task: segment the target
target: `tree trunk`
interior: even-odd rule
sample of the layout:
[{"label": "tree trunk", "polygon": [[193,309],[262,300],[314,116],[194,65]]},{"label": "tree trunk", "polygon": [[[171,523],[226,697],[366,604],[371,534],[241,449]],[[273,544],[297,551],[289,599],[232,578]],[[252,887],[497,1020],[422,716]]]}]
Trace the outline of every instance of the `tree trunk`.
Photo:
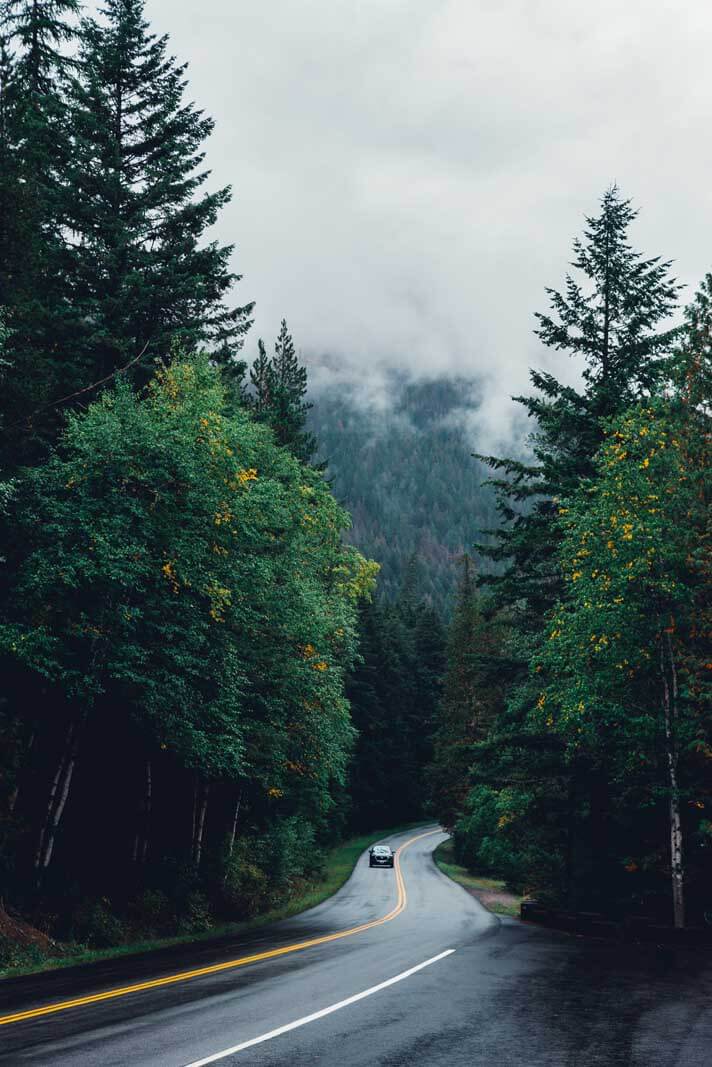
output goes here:
[{"label": "tree trunk", "polygon": [[238,793],[236,800],[235,805],[231,829],[228,841],[227,859],[229,860],[233,853],[236,836],[236,832],[241,805],[243,792],[242,787]]},{"label": "tree trunk", "polygon": [[194,866],[199,867],[201,861],[204,829],[209,795],[209,784],[205,783],[202,787],[195,834],[193,856]]},{"label": "tree trunk", "polygon": [[45,848],[45,843],[52,817],[57,791],[70,755],[76,726],[73,719],[69,725],[65,739],[64,748],[51,785],[43,823],[40,832],[34,862],[34,867],[37,871],[41,867]]},{"label": "tree trunk", "polygon": [[[677,702],[678,696],[677,674],[672,643],[668,631],[661,634],[661,669],[663,688],[663,704],[666,752],[670,790],[670,818],[671,872],[674,926],[679,929],[685,926],[683,839],[678,774],[678,757],[675,733],[675,725],[678,714]],[[667,652],[670,680],[665,661]]]}]

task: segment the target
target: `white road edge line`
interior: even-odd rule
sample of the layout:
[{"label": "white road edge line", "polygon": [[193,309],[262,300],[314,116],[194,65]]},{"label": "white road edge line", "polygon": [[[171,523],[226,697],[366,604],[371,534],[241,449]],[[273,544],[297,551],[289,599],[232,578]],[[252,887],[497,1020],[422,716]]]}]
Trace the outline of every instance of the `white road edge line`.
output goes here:
[{"label": "white road edge line", "polygon": [[357,1002],[399,982],[454,953],[455,949],[449,949],[399,974],[368,989],[318,1011],[256,1037],[186,1065],[186,1067],[203,1067],[279,1036],[310,1023]]}]

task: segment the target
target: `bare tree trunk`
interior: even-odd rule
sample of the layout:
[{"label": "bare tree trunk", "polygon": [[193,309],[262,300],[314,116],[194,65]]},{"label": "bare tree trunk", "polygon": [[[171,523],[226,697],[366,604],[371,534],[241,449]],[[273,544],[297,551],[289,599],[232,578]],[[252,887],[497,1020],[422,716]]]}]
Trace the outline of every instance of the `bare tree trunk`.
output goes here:
[{"label": "bare tree trunk", "polygon": [[52,817],[57,791],[65,770],[66,765],[71,753],[72,743],[76,727],[74,719],[69,725],[65,739],[64,748],[51,785],[43,823],[40,832],[34,862],[34,866],[36,870],[41,868],[45,848],[45,842]]},{"label": "bare tree trunk", "polygon": [[236,832],[243,793],[242,787],[239,791],[236,799],[230,835],[229,834],[228,844],[227,859],[229,860],[233,853],[236,836]]},{"label": "bare tree trunk", "polygon": [[66,768],[58,801],[47,831],[45,849],[41,865],[42,869],[46,870],[50,862],[54,846],[57,831],[66,803],[76,763],[77,750],[78,746],[75,740]]},{"label": "bare tree trunk", "polygon": [[209,784],[205,783],[202,789],[202,794],[196,829],[196,833],[194,851],[194,863],[196,867],[199,867],[201,861],[204,829],[209,795]]},{"label": "bare tree trunk", "polygon": [[[661,664],[666,751],[670,788],[670,805],[671,872],[674,926],[681,929],[685,924],[683,841],[678,774],[678,758],[675,734],[675,725],[678,713],[677,703],[678,693],[677,675],[673,649],[669,633],[665,632],[661,634]],[[666,652],[670,671],[670,682],[665,661]]]}]

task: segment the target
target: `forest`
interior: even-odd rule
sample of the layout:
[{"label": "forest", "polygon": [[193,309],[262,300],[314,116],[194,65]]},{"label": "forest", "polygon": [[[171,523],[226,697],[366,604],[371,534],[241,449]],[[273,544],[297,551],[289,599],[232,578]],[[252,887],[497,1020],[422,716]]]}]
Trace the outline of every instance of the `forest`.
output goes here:
[{"label": "forest", "polygon": [[[147,22],[143,0],[107,0],[95,16],[74,0],[0,0],[0,913],[64,942],[97,947],[210,928],[294,900],[321,872],[329,848],[349,834],[435,818],[452,832],[458,860],[474,871],[494,874],[536,900],[617,914],[648,914],[678,926],[700,921],[712,879],[712,708],[710,704],[710,356],[712,352],[712,273],[685,308],[669,262],[637,253],[630,240],[636,208],[612,185],[575,241],[571,271],[537,319],[538,340],[577,366],[577,387],[534,369],[531,395],[518,397],[532,428],[526,456],[474,456],[456,415],[477,384],[394,376],[389,413],[367,412],[341,387],[310,396],[306,367],[284,319],[275,339],[246,348],[254,306],[234,300],[245,284],[232,270],[233,247],[213,237],[231,188],[212,189],[204,153],[213,122],[189,99],[186,69]],[[0,968],[22,960],[0,924]]]},{"label": "forest", "polygon": [[380,564],[379,597],[395,601],[414,556],[419,564],[419,594],[445,618],[450,613],[457,582],[459,561],[465,553],[475,554],[480,569],[490,571],[495,566],[472,546],[478,530],[492,528],[497,522],[493,490],[486,483],[486,467],[474,458],[469,421],[478,411],[482,391],[477,382],[445,377],[417,380],[392,372],[385,382],[386,404],[378,407],[362,402],[339,382],[313,391],[309,423],[319,441],[321,455],[327,460],[333,492],[347,505],[353,519],[347,538]]}]

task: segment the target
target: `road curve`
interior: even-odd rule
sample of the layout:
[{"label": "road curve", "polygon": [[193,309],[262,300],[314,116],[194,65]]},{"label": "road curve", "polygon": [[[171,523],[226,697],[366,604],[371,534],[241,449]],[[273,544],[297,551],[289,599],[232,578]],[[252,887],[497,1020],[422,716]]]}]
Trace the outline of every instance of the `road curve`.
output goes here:
[{"label": "road curve", "polygon": [[[345,1067],[494,1064],[503,1067],[700,1067],[712,1063],[712,1024],[708,1008],[712,991],[712,968],[706,953],[694,953],[661,962],[653,950],[586,941],[495,918],[436,869],[430,853],[446,835],[432,827],[387,839],[399,851],[399,870],[369,869],[365,854],[342,890],[316,908],[251,935],[0,983],[0,1017],[26,1015],[0,1027],[0,1063],[115,1067],[203,1067],[208,1064]],[[36,1010],[60,1004],[63,1009],[40,1015]]]}]

